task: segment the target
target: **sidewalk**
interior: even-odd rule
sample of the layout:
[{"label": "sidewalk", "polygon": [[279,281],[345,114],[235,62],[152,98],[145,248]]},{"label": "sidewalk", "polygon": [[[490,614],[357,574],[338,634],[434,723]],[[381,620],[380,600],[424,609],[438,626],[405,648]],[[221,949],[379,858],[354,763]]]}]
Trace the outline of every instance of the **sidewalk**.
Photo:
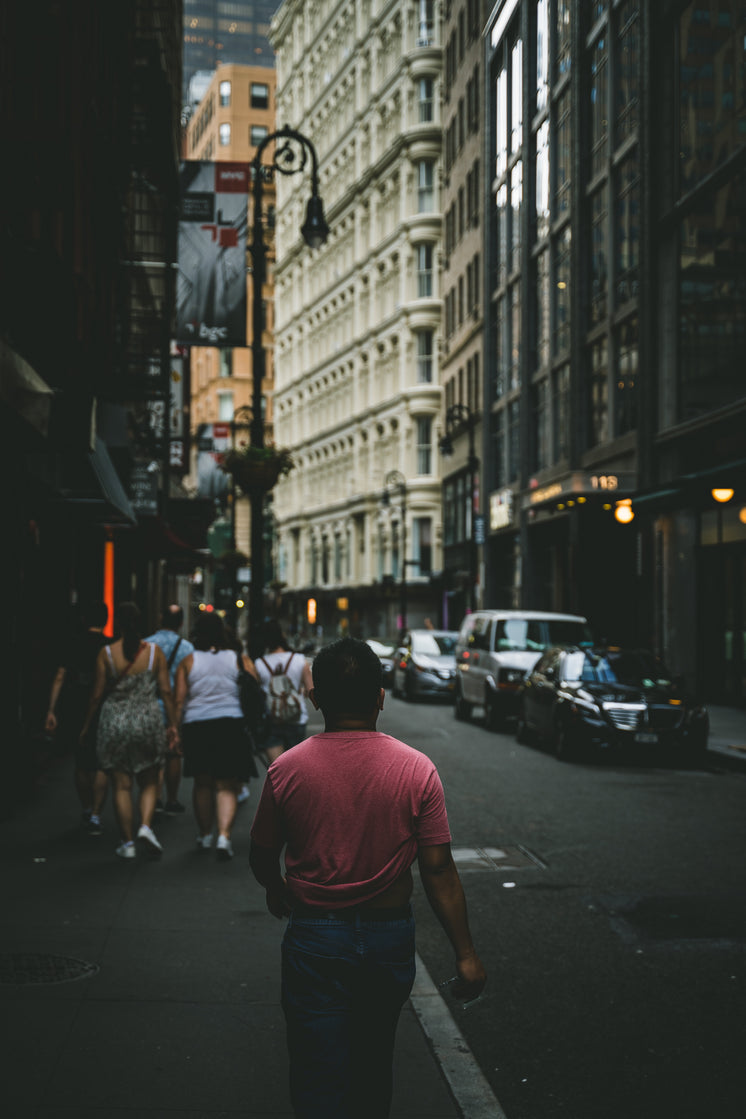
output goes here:
[{"label": "sidewalk", "polygon": [[[160,1119],[167,1115],[206,1119],[292,1117],[288,1095],[283,1016],[279,1004],[280,937],[284,926],[266,912],[263,893],[248,870],[249,830],[261,783],[253,781],[251,801],[240,809],[234,836],[236,858],[229,864],[216,863],[214,852],[197,851],[191,811],[174,818],[156,817],[155,829],[166,850],[160,862],[118,859],[113,855],[117,839],[110,800],[104,812],[104,836],[94,839],[79,832],[70,759],[46,771],[33,799],[0,826],[3,906],[0,918],[0,999],[5,1026],[2,1052],[3,1114],[10,1119]],[[460,1115],[410,1003],[403,1013],[398,1035],[392,1119],[460,1119]],[[183,782],[180,798],[189,805],[192,782]]]},{"label": "sidewalk", "polygon": [[708,705],[710,720],[710,735],[707,749],[717,756],[718,761],[725,760],[731,767],[746,770],[746,710],[726,706]]}]

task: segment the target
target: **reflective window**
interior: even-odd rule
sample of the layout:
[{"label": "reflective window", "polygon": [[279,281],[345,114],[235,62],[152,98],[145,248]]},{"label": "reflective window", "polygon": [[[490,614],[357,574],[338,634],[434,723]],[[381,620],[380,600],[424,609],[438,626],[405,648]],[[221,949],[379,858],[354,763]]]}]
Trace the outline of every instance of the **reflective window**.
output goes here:
[{"label": "reflective window", "polygon": [[608,151],[608,56],[606,35],[602,35],[591,49],[591,82],[590,87],[591,109],[591,172],[592,176],[603,170],[606,164]]},{"label": "reflective window", "polygon": [[618,170],[616,208],[615,253],[615,268],[616,300],[617,306],[638,295],[638,272],[640,237],[640,206],[638,161],[636,153],[623,162]]},{"label": "reflective window", "polygon": [[616,25],[618,29],[616,41],[615,139],[618,146],[637,131],[639,120],[639,76],[640,52],[639,0],[626,0],[616,12]]},{"label": "reflective window", "polygon": [[536,57],[537,79],[537,91],[536,110],[540,111],[547,106],[549,82],[549,23],[548,0],[537,0],[536,7]]},{"label": "reflective window", "polygon": [[508,143],[508,124],[507,71],[504,67],[500,72],[496,84],[496,177],[500,177],[505,171],[507,167]]},{"label": "reflective window", "polygon": [[535,286],[536,310],[536,363],[539,368],[548,366],[550,358],[550,328],[551,306],[550,269],[550,258],[549,249],[544,249],[536,259],[536,281]]},{"label": "reflective window", "polygon": [[419,298],[431,297],[433,293],[433,248],[431,244],[424,244],[416,246],[417,286],[417,294]]},{"label": "reflective window", "polygon": [[549,149],[549,122],[545,121],[538,130],[536,136],[536,236],[539,241],[548,235],[550,218]]},{"label": "reflective window", "polygon": [[269,109],[269,85],[262,83],[251,82],[250,87],[250,107],[258,109]]},{"label": "reflective window", "polygon": [[511,152],[515,153],[520,149],[522,141],[523,105],[522,70],[522,41],[518,38],[512,47],[511,56]]},{"label": "reflective window", "polygon": [[258,147],[268,135],[268,130],[266,126],[258,125],[251,125],[250,130],[250,142],[251,146]]},{"label": "reflective window", "polygon": [[419,123],[428,123],[433,121],[434,117],[434,80],[428,77],[420,79],[418,85],[418,99]]},{"label": "reflective window", "polygon": [[501,287],[506,283],[508,270],[508,194],[507,185],[503,184],[499,188],[496,195],[497,215],[497,265],[496,286]]},{"label": "reflective window", "polygon": [[522,344],[521,317],[522,304],[521,299],[521,283],[515,282],[510,289],[510,377],[509,386],[511,391],[518,388],[521,381],[521,348]]},{"label": "reflective window", "polygon": [[432,331],[420,331],[417,335],[417,377],[418,383],[431,383],[433,379],[433,354],[434,336]]},{"label": "reflective window", "polygon": [[428,416],[417,417],[416,423],[417,443],[417,473],[422,476],[431,474],[432,454],[432,419]]},{"label": "reflective window", "polygon": [[497,400],[505,394],[507,387],[507,379],[505,373],[507,364],[506,355],[507,330],[506,325],[506,296],[501,296],[496,300],[495,309],[494,327],[495,335],[495,396]]},{"label": "reflective window", "polygon": [[691,2],[680,17],[679,114],[677,141],[680,153],[680,186],[683,194],[746,144],[746,68],[744,53],[746,38],[746,7],[741,3],[721,3],[705,5],[700,2]]},{"label": "reflective window", "polygon": [[621,325],[616,336],[616,363],[614,381],[614,429],[617,436],[637,428],[637,407],[638,391],[637,386],[638,364],[638,322],[636,316]]},{"label": "reflective window", "polygon": [[231,127],[230,123],[222,123],[219,127],[219,142],[221,146],[228,146],[231,142]]},{"label": "reflective window", "polygon": [[518,479],[520,470],[520,459],[519,455],[520,441],[520,426],[519,422],[520,412],[520,403],[516,400],[511,402],[508,407],[508,437],[507,441],[508,459],[508,478],[510,482]]},{"label": "reflective window", "polygon": [[596,342],[591,346],[590,369],[590,390],[591,394],[590,409],[590,420],[591,424],[590,441],[592,446],[606,442],[609,438],[609,414],[608,369],[608,340],[604,337]]},{"label": "reflective window", "polygon": [[219,85],[219,100],[220,106],[226,107],[231,105],[231,81],[221,81]]},{"label": "reflective window", "polygon": [[521,222],[523,191],[522,161],[519,160],[513,167],[510,174],[511,212],[511,271],[518,271],[521,266],[521,239],[522,229]]},{"label": "reflective window", "polygon": [[532,418],[533,426],[532,449],[532,467],[536,472],[551,466],[550,443],[549,387],[548,380],[545,378],[532,387]]},{"label": "reflective window", "polygon": [[557,76],[560,77],[569,72],[571,62],[570,49],[571,27],[571,0],[557,0],[556,7],[556,54]]},{"label": "reflective window", "polygon": [[590,320],[593,325],[605,318],[607,311],[607,292],[608,272],[607,265],[608,255],[607,251],[608,235],[608,187],[605,183],[591,198],[591,265]]},{"label": "reflective window", "polygon": [[569,213],[571,202],[572,126],[570,110],[572,104],[569,89],[558,101],[556,107],[556,139],[555,194],[555,217],[559,218],[564,214]]},{"label": "reflective window", "polygon": [[419,213],[428,213],[433,212],[435,207],[434,188],[434,163],[429,160],[420,160],[417,165],[417,204]]},{"label": "reflective window", "polygon": [[681,379],[678,417],[685,421],[744,397],[744,354],[746,350],[746,232],[746,173],[742,173],[729,183],[705,195],[683,223],[680,230],[679,291],[679,360]]},{"label": "reflective window", "polygon": [[553,375],[552,420],[553,454],[555,463],[567,459],[569,452],[570,412],[569,405],[569,392],[570,374],[569,365],[566,364],[557,369]]},{"label": "reflective window", "polygon": [[571,257],[571,232],[569,226],[562,231],[555,242],[555,273],[554,342],[553,351],[556,355],[569,348],[570,340],[570,279]]}]

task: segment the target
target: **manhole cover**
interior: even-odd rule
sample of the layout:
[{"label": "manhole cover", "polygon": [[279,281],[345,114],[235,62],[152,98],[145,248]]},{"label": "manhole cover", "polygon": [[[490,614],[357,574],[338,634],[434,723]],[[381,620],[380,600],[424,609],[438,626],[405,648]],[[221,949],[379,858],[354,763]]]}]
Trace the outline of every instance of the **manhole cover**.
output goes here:
[{"label": "manhole cover", "polygon": [[18,953],[14,954],[0,954],[0,985],[31,985],[54,984],[92,977],[98,973],[99,969],[98,965],[77,959],[49,954],[33,953]]},{"label": "manhole cover", "polygon": [[459,871],[470,870],[510,870],[531,867],[539,867],[545,870],[545,864],[534,855],[519,845],[510,845],[501,847],[452,847],[452,854]]},{"label": "manhole cover", "polygon": [[746,939],[746,904],[741,897],[711,897],[689,896],[655,897],[646,896],[630,897],[607,897],[596,898],[594,906],[609,917],[612,928],[626,941],[650,945],[667,942],[698,942],[742,944]]}]

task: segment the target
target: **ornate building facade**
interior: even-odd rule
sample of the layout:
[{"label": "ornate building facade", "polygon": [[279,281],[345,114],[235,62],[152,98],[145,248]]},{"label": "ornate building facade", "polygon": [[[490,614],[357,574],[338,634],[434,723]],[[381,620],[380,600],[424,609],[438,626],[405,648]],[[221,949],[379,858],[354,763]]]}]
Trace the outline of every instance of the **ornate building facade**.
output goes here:
[{"label": "ornate building facade", "polygon": [[310,254],[299,236],[308,189],[306,176],[278,182],[275,369],[275,426],[277,443],[293,448],[296,467],[275,493],[279,578],[285,586],[283,616],[294,630],[314,620],[307,601],[313,599],[324,635],[345,632],[386,635],[438,613],[442,542],[439,468],[437,457],[441,395],[439,352],[441,341],[441,46],[435,3],[365,0],[309,4],[288,0],[274,17],[272,41],[276,52],[278,119],[300,130],[315,146],[320,161],[319,187],[331,233],[323,248]]}]

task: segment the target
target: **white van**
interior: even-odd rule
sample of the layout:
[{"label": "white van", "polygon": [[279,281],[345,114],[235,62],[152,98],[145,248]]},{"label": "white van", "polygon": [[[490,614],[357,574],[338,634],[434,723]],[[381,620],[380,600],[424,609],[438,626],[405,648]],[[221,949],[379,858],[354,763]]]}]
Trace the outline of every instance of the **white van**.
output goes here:
[{"label": "white van", "polygon": [[546,649],[562,645],[593,646],[593,638],[586,619],[579,615],[517,610],[482,610],[466,616],[461,625],[456,646],[456,677],[454,711],[456,718],[464,720],[470,718],[474,706],[484,708],[486,725],[494,729],[504,726],[506,718],[516,715],[518,691],[524,679]]}]

